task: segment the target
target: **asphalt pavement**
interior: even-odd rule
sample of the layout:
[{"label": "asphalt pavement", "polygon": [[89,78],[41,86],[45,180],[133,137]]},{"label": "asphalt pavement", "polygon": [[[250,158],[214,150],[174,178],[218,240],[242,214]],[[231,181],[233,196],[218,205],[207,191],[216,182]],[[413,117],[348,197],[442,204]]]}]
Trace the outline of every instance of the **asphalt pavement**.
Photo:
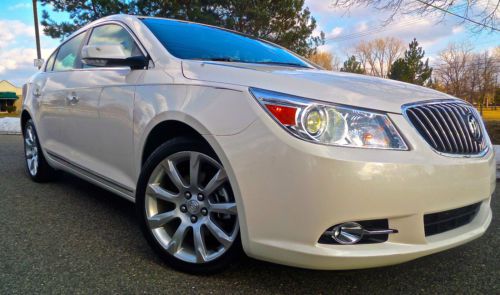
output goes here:
[{"label": "asphalt pavement", "polygon": [[154,293],[167,294],[181,293],[226,294],[333,294],[337,293],[404,294],[500,294],[500,223],[498,217],[500,210],[499,194],[497,190],[492,202],[494,219],[487,233],[479,239],[460,247],[400,265],[375,269],[348,271],[314,271],[287,267],[245,258],[235,267],[220,274],[202,277],[189,275],[172,270],[158,259],[144,240],[135,221],[133,204],[117,196],[67,174],[62,174],[57,181],[46,184],[32,183],[25,174],[23,166],[22,140],[20,136],[0,135],[0,294],[81,294],[117,293],[122,294]]}]

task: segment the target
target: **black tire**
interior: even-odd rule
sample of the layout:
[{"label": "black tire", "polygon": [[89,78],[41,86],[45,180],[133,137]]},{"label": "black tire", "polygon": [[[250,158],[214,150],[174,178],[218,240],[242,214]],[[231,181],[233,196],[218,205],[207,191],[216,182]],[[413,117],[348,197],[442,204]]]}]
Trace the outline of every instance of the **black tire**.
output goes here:
[{"label": "black tire", "polygon": [[[33,181],[38,182],[47,182],[52,180],[55,178],[57,171],[50,166],[46,160],[42,151],[42,147],[41,147],[36,129],[32,120],[30,118],[24,126],[23,133],[23,138],[25,157],[25,170],[27,174]],[[28,159],[28,154],[27,152],[29,148],[26,137],[29,131],[35,136],[32,139],[32,147],[36,147],[37,155],[37,168],[35,172],[33,169],[30,170]]]},{"label": "black tire", "polygon": [[158,147],[150,156],[144,165],[139,178],[136,193],[136,210],[141,229],[145,237],[149,244],[153,249],[168,265],[177,270],[191,274],[206,275],[215,274],[228,268],[233,264],[238,261],[242,253],[241,241],[239,232],[234,242],[226,252],[214,260],[203,263],[192,263],[181,260],[170,254],[157,240],[148,226],[145,205],[146,189],[150,178],[154,170],[165,158],[178,152],[188,151],[192,151],[206,154],[216,160],[220,163],[220,161],[214,152],[205,144],[199,141],[188,138],[181,137],[170,140]]}]

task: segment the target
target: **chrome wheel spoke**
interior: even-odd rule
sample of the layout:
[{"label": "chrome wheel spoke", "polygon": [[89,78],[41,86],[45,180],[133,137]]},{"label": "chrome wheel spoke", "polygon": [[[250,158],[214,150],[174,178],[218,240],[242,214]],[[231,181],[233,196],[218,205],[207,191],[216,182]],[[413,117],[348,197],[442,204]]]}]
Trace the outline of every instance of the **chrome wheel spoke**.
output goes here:
[{"label": "chrome wheel spoke", "polygon": [[174,210],[167,212],[158,214],[148,218],[148,222],[151,229],[154,229],[165,225],[177,217],[176,212]]},{"label": "chrome wheel spoke", "polygon": [[199,262],[205,262],[207,259],[207,254],[206,247],[203,235],[201,228],[201,226],[194,226],[193,229],[194,247],[196,255],[196,261]]},{"label": "chrome wheel spoke", "polygon": [[147,194],[151,195],[158,199],[169,202],[176,203],[179,201],[179,196],[178,194],[174,194],[164,189],[158,184],[149,184],[147,190]]},{"label": "chrome wheel spoke", "polygon": [[173,161],[169,160],[167,160],[167,162],[164,166],[165,172],[168,176],[174,185],[180,190],[187,188],[187,187],[184,183],[176,166]]},{"label": "chrome wheel spoke", "polygon": [[29,138],[32,143],[35,141],[34,138],[34,136],[32,128],[30,128],[28,134]]},{"label": "chrome wheel spoke", "polygon": [[212,234],[225,248],[230,246],[232,243],[232,238],[228,235],[217,225],[212,221],[211,220],[206,223],[207,227]]},{"label": "chrome wheel spoke", "polygon": [[225,182],[227,181],[227,175],[224,169],[219,169],[219,170],[213,177],[209,182],[204,189],[204,192],[207,196],[211,194]]},{"label": "chrome wheel spoke", "polygon": [[237,214],[237,207],[235,203],[212,203],[214,204],[210,204],[210,211],[216,213],[228,214],[235,215]]},{"label": "chrome wheel spoke", "polygon": [[177,229],[175,233],[168,244],[167,251],[171,253],[172,254],[176,254],[180,249],[185,238],[188,228],[188,227],[185,223],[181,223]]},{"label": "chrome wheel spoke", "polygon": [[190,185],[195,188],[198,188],[198,180],[200,165],[200,153],[196,153],[192,152],[190,156]]}]

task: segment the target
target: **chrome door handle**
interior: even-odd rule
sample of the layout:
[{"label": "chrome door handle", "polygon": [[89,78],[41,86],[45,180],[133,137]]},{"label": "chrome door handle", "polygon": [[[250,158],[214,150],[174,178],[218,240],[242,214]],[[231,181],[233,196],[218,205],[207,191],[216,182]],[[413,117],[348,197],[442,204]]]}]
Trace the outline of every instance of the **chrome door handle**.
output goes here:
[{"label": "chrome door handle", "polygon": [[69,94],[66,98],[68,102],[68,104],[73,105],[78,103],[79,102],[79,98],[76,94],[76,93],[72,92],[74,93]]}]

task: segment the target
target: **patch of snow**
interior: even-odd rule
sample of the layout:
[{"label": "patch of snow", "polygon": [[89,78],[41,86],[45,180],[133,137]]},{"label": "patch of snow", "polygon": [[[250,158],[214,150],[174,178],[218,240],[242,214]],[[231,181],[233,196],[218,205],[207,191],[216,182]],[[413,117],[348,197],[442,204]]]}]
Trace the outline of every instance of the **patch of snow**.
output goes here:
[{"label": "patch of snow", "polygon": [[494,145],[495,154],[496,162],[496,169],[497,167],[496,178],[499,179],[500,179],[500,145]]},{"label": "patch of snow", "polygon": [[0,118],[0,134],[19,134],[21,133],[20,120],[19,118],[11,118],[7,117],[9,118]]}]

